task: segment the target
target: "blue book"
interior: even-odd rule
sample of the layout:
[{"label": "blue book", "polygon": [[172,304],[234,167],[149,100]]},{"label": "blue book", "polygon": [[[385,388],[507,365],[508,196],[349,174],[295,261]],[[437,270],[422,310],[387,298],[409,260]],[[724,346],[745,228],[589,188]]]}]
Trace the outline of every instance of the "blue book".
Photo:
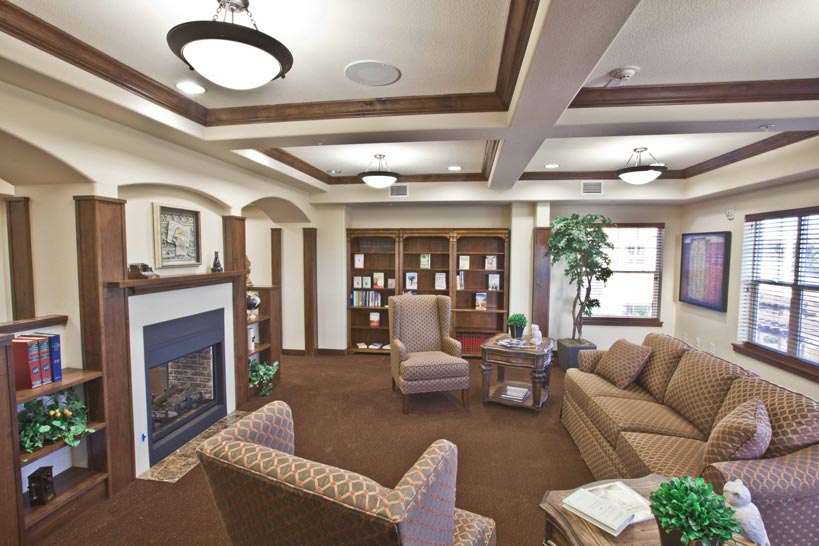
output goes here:
[{"label": "blue book", "polygon": [[60,340],[60,335],[51,333],[35,333],[34,335],[48,338],[50,353],[51,374],[53,383],[54,382],[62,380],[61,351]]}]

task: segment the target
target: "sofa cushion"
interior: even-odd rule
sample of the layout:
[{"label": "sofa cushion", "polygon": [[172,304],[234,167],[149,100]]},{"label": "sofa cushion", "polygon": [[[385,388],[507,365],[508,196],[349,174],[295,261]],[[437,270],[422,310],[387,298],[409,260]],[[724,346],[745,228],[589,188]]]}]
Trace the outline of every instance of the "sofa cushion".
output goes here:
[{"label": "sofa cushion", "polygon": [[651,348],[652,352],[646,365],[637,378],[637,383],[646,388],[659,402],[663,402],[668,385],[684,353],[690,350],[690,346],[678,339],[664,334],[653,333],[647,335],[641,344]]},{"label": "sofa cushion", "polygon": [[764,458],[775,457],[795,452],[805,447],[819,443],[819,403],[805,396],[758,378],[743,378],[734,382],[716,418],[721,419],[742,403],[752,399],[759,398],[765,406],[769,417],[771,428],[771,441]]},{"label": "sofa cushion", "polygon": [[620,389],[613,385],[603,378],[593,373],[582,372],[577,369],[568,369],[565,376],[564,384],[567,395],[572,397],[577,406],[584,412],[588,411],[589,402],[594,397],[601,396],[641,400],[652,402],[657,401],[645,389],[635,383],[630,385],[625,389]]},{"label": "sofa cushion", "polygon": [[603,355],[596,367],[595,372],[619,388],[624,389],[632,384],[645,366],[651,353],[652,348],[628,342],[624,338],[615,342]]},{"label": "sofa cushion", "polygon": [[644,433],[624,432],[617,443],[616,452],[621,461],[627,469],[630,477],[635,478],[644,476],[654,473],[669,477],[680,477],[688,475],[695,477],[699,476],[704,466],[703,459],[706,443],[699,440],[663,435]]},{"label": "sofa cushion", "polygon": [[695,427],[684,418],[669,407],[656,402],[609,397],[593,397],[590,402],[587,414],[589,418],[612,446],[616,446],[618,436],[623,432],[643,432],[690,438],[704,441],[706,437]]},{"label": "sofa cushion", "polygon": [[456,508],[455,511],[454,521],[455,525],[453,546],[489,546],[496,544],[495,531],[495,522],[490,518]]},{"label": "sofa cushion", "polygon": [[747,377],[753,374],[734,364],[707,353],[699,351],[688,351],[683,356],[668,386],[664,402],[687,419],[705,435],[709,435],[718,413],[733,382],[740,377]]},{"label": "sofa cushion", "polygon": [[741,404],[717,422],[708,440],[705,452],[704,461],[706,465],[722,461],[757,459],[761,458],[769,446],[771,438],[771,426],[765,406],[758,397]]},{"label": "sofa cushion", "polygon": [[401,377],[407,381],[469,376],[469,366],[468,361],[439,351],[409,352],[406,360],[401,362],[399,370]]}]

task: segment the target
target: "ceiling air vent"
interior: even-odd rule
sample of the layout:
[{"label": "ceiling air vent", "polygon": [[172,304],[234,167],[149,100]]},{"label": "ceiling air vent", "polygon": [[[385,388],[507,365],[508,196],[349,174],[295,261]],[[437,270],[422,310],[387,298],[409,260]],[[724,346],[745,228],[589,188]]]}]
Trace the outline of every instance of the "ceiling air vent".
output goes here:
[{"label": "ceiling air vent", "polygon": [[408,185],[399,185],[395,184],[389,187],[389,197],[393,198],[398,197],[407,197],[409,194]]},{"label": "ceiling air vent", "polygon": [[603,181],[581,181],[581,195],[603,195]]}]

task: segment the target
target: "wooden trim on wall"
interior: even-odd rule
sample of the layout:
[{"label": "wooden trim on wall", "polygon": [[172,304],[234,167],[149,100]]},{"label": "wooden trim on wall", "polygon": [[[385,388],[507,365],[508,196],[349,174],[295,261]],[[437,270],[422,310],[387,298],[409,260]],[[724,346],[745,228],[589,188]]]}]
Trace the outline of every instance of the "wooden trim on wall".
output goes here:
[{"label": "wooden trim on wall", "polygon": [[544,337],[548,339],[549,324],[551,269],[550,259],[546,254],[548,250],[548,242],[551,232],[551,227],[535,227],[533,235],[533,275],[532,298],[532,312],[531,323],[539,326]]},{"label": "wooden trim on wall", "polygon": [[276,286],[282,286],[282,228],[271,228],[271,285]]},{"label": "wooden trim on wall", "polygon": [[291,356],[304,356],[306,355],[306,351],[302,349],[283,349],[282,351],[282,355]]},{"label": "wooden trim on wall", "polygon": [[[520,176],[519,180],[619,180],[614,170],[609,171],[539,171],[525,172]],[[677,170],[668,170],[659,177],[663,179],[679,179],[684,178],[683,171]]]},{"label": "wooden trim on wall", "polygon": [[[235,387],[237,408],[250,399],[252,394],[249,385],[249,379],[247,339],[247,316],[245,302],[247,294],[246,275],[240,275],[233,278],[232,285],[234,335]],[[223,250],[224,256],[223,265],[225,272],[244,272],[246,268],[246,218],[239,216],[226,215],[222,217],[223,223]]]},{"label": "wooden trim on wall", "polygon": [[325,349],[319,348],[316,353],[320,356],[343,356],[347,354],[347,349]]},{"label": "wooden trim on wall", "polygon": [[804,79],[772,80],[644,86],[634,86],[628,85],[609,88],[588,87],[582,88],[568,108],[586,108],[673,105],[796,101],[819,100],[819,78]]},{"label": "wooden trim on wall", "polygon": [[733,351],[796,374],[802,377],[815,381],[819,381],[819,367],[804,362],[794,357],[778,353],[752,343],[746,342],[742,343],[732,343]]},{"label": "wooden trim on wall", "polygon": [[303,264],[304,286],[304,303],[305,353],[308,357],[317,355],[318,333],[317,267],[317,228],[305,227],[303,231]]},{"label": "wooden trim on wall", "polygon": [[29,197],[15,197],[6,200],[9,249],[9,265],[11,289],[12,311],[13,320],[29,319],[36,317],[35,306],[33,270],[31,239]]},{"label": "wooden trim on wall", "polygon": [[13,354],[11,349],[12,335],[0,335],[0,428],[3,432],[3,440],[0,444],[0,468],[3,478],[0,482],[0,494],[4,500],[4,509],[0,511],[0,527],[3,531],[0,535],[0,546],[12,546],[26,544],[23,498],[19,491],[23,490],[20,469],[20,463],[17,447],[19,443],[16,413],[17,403],[14,376]]}]

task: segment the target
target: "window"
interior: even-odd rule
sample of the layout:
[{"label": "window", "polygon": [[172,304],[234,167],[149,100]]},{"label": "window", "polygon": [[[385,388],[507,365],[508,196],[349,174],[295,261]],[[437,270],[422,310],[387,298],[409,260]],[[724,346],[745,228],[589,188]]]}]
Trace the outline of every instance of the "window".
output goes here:
[{"label": "window", "polygon": [[614,248],[609,251],[613,274],[605,285],[601,282],[592,282],[592,297],[600,300],[601,306],[593,310],[593,316],[584,320],[586,324],[657,326],[663,325],[659,319],[662,270],[664,224],[620,224],[605,229]]},{"label": "window", "polygon": [[746,216],[743,247],[741,302],[738,337],[741,344],[734,347],[739,351],[819,380],[819,207]]}]

